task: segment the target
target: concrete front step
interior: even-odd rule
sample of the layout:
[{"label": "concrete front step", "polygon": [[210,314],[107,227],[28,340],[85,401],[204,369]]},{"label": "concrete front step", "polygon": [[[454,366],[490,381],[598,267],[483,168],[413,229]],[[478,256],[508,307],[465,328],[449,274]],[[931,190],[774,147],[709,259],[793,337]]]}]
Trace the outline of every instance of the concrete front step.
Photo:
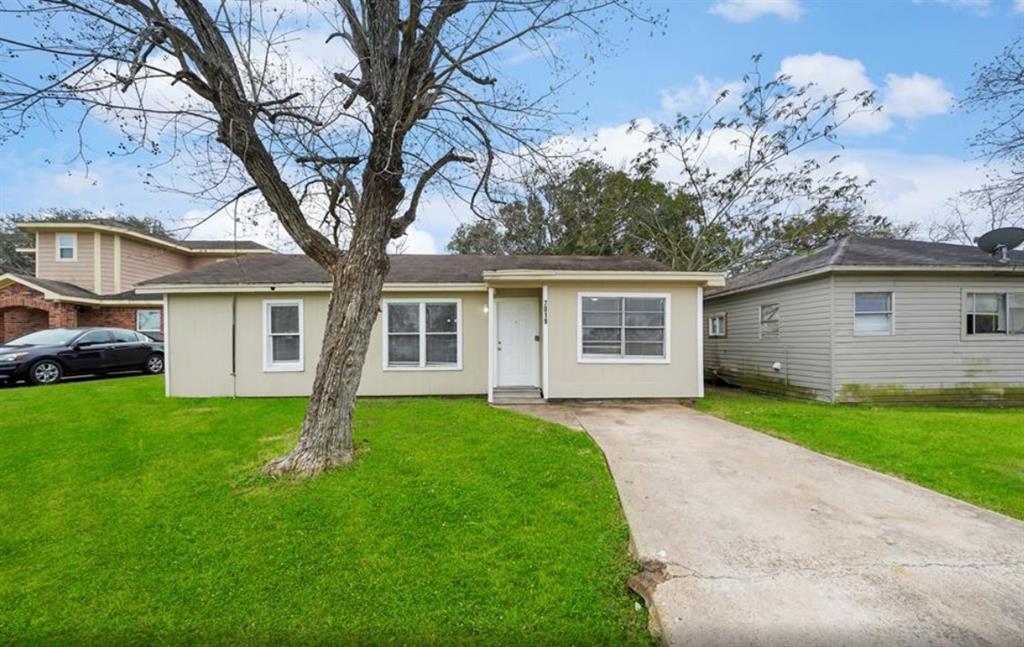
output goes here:
[{"label": "concrete front step", "polygon": [[505,387],[493,389],[493,404],[541,404],[545,402],[539,388],[531,387]]}]

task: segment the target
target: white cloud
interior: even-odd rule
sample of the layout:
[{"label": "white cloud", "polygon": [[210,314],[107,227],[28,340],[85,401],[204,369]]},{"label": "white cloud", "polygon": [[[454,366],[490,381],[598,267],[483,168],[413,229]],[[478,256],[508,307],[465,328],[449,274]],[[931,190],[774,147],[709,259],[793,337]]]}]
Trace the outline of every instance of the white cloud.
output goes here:
[{"label": "white cloud", "polygon": [[953,104],[953,94],[947,90],[942,80],[915,72],[914,74],[908,77],[889,74],[886,78],[886,88],[883,97],[884,111],[889,115],[910,119],[948,113]]},{"label": "white cloud", "polygon": [[879,88],[871,79],[863,63],[857,59],[848,59],[833,55],[818,52],[791,56],[782,60],[779,73],[790,76],[794,84],[801,85],[812,83],[824,93],[834,93],[844,89],[853,94],[864,91],[876,91],[876,105],[881,105],[882,109],[855,114],[843,127],[844,132],[854,134],[874,134],[887,131],[892,127],[894,117],[909,121],[920,118],[948,113],[953,103],[953,94],[946,89],[943,80],[915,72],[910,76],[887,74],[884,88]]},{"label": "white cloud", "polygon": [[733,22],[750,22],[766,15],[773,15],[791,21],[798,20],[802,15],[804,10],[799,0],[720,0],[711,6],[709,12]]},{"label": "white cloud", "polygon": [[1016,13],[1024,13],[1024,0],[1015,0],[1013,8]]},{"label": "white cloud", "polygon": [[739,100],[739,96],[743,89],[743,83],[739,81],[725,81],[721,79],[709,79],[699,74],[689,85],[673,90],[661,90],[661,106],[664,111],[673,113],[678,112],[684,113],[698,111],[703,111],[711,107],[723,92],[728,92],[727,96],[723,101],[723,105],[735,105]]},{"label": "white cloud", "polygon": [[393,241],[389,248],[389,253],[426,254],[438,254],[438,248],[434,236],[429,231],[421,230],[414,224],[407,229],[405,236],[400,239]]}]

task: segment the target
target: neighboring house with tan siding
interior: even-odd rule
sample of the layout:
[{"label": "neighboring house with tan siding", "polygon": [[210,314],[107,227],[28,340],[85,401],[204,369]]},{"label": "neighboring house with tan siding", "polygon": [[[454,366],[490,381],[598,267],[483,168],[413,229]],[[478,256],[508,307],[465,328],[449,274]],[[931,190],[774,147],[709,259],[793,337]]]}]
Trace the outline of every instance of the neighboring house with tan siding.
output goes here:
[{"label": "neighboring house with tan siding", "polygon": [[992,403],[1024,404],[1024,252],[1011,252],[1005,263],[974,247],[924,242],[849,237],[806,255],[785,259],[763,270],[728,279],[726,287],[708,292],[704,298],[705,371],[707,376],[751,389],[837,402],[938,403],[971,405]]},{"label": "neighboring house with tan siding", "polygon": [[250,241],[182,241],[141,232],[116,221],[97,219],[77,222],[25,221],[18,228],[34,236],[34,245],[17,250],[35,258],[35,275],[0,274],[0,343],[46,327],[107,326],[135,329],[157,337],[162,336],[163,324],[162,299],[136,294],[134,288],[139,282],[166,274],[197,268],[226,259],[248,254],[271,254],[271,250]]},{"label": "neighboring house with tan siding", "polygon": [[[360,383],[359,395],[485,395],[494,402],[587,398],[696,398],[704,394],[700,327],[703,289],[725,283],[721,273],[674,272],[649,259],[618,257],[545,256],[394,255],[386,280],[380,313],[374,325]],[[311,260],[301,254],[246,258],[154,279],[139,286],[139,292],[166,298],[167,395],[174,396],[298,396],[310,394],[320,350],[330,292],[329,276]]]}]

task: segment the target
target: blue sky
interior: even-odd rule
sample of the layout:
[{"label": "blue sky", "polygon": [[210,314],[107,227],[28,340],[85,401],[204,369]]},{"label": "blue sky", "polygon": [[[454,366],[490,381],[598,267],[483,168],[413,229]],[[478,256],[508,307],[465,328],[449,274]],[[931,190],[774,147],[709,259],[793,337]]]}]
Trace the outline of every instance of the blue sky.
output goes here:
[{"label": "blue sky", "polygon": [[[1024,0],[966,0],[887,2],[815,2],[796,0],[657,2],[656,7],[669,9],[666,33],[652,36],[644,26],[613,28],[595,66],[560,94],[561,107],[587,116],[566,134],[595,137],[608,162],[619,164],[635,153],[635,143],[624,132],[630,119],[667,119],[676,109],[691,110],[750,70],[752,53],[763,53],[762,72],[790,71],[798,80],[851,89],[874,88],[885,108],[881,114],[850,126],[840,137],[845,168],[875,181],[871,207],[894,219],[926,222],[943,217],[943,202],[960,190],[977,185],[983,177],[966,141],[980,127],[980,117],[957,110],[956,101],[969,85],[973,65],[986,62],[1014,39],[1024,35]],[[140,175],[145,158],[100,159],[86,172],[80,162],[69,162],[75,148],[68,135],[39,130],[3,144],[0,154],[0,211],[30,211],[52,207],[81,207],[99,210],[119,210],[161,218],[171,223],[202,213],[203,206],[180,196],[155,193],[143,186]],[[413,251],[441,251],[457,224],[470,217],[464,210],[436,199],[428,201],[407,247]],[[506,61],[516,77],[537,79],[538,85],[547,77],[543,62],[511,56]],[[218,236],[231,231],[230,223],[221,218],[205,225],[196,235]],[[91,129],[99,148],[110,145],[111,130],[100,125]],[[571,35],[562,37],[555,46],[570,57],[580,47]],[[249,236],[279,242],[264,231],[248,231]],[[64,126],[73,132],[72,114]]]}]

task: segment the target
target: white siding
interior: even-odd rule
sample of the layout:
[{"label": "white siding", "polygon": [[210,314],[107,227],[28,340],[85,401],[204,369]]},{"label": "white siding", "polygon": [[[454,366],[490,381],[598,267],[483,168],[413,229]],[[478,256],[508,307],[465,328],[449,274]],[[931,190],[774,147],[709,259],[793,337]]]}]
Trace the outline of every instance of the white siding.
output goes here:
[{"label": "white siding", "polygon": [[[965,317],[963,298],[965,292],[989,292],[1024,291],[1024,276],[992,276],[941,274],[888,276],[882,275],[847,274],[835,276],[834,350],[836,366],[835,395],[841,401],[935,402],[977,404],[990,400],[1024,401],[1024,336],[1007,335],[976,337],[964,335]],[[894,334],[890,336],[859,336],[854,334],[854,294],[859,291],[888,291],[894,294]]]},{"label": "white siding", "polygon": [[[786,393],[797,396],[829,399],[831,390],[829,325],[830,313],[830,280],[823,277],[782,286],[717,298],[712,295],[705,298],[703,327],[705,376],[718,377],[751,389]],[[779,303],[779,337],[759,338],[759,305]],[[708,317],[725,313],[728,318],[726,338],[710,337],[706,334]],[[779,362],[781,370],[774,371],[772,365]]]}]

